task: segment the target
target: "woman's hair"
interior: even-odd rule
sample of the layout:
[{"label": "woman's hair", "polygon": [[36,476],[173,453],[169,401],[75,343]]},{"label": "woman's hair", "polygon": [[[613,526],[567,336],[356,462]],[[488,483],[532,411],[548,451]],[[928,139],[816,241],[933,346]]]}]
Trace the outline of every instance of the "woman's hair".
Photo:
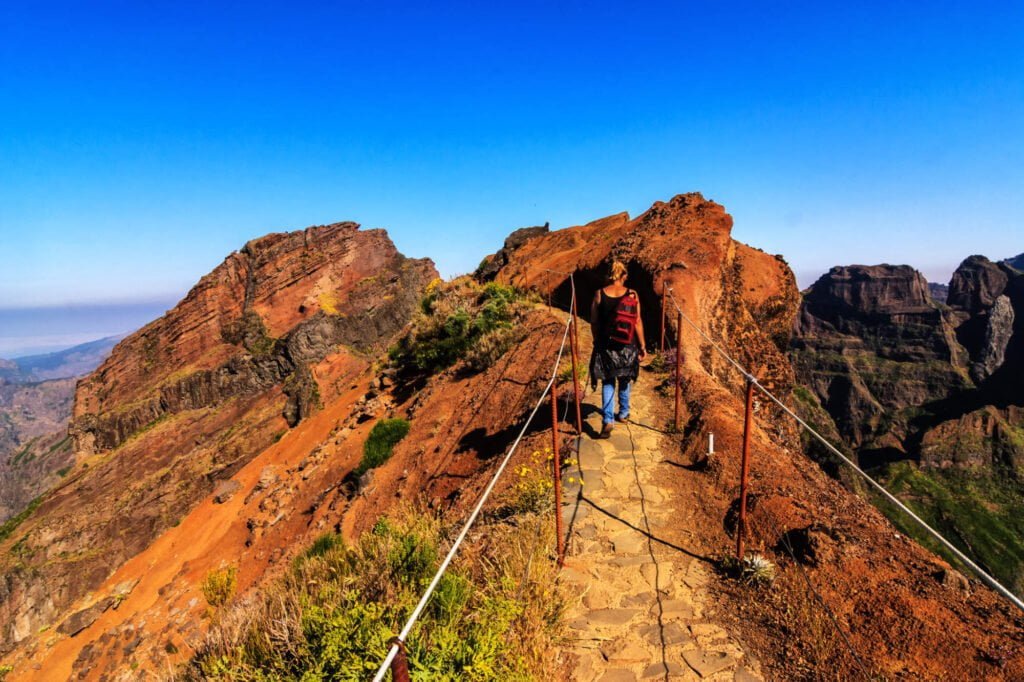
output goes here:
[{"label": "woman's hair", "polygon": [[609,282],[614,282],[623,279],[627,276],[627,267],[617,260],[611,263],[609,274]]}]

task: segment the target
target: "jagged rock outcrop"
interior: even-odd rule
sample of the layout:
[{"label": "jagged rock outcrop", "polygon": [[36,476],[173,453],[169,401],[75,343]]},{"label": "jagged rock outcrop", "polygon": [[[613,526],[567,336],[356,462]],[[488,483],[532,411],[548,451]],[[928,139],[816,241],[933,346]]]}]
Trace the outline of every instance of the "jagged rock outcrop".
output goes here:
[{"label": "jagged rock outcrop", "polygon": [[1004,292],[1009,281],[1014,274],[1003,265],[993,263],[983,256],[973,255],[964,260],[955,271],[949,284],[948,305],[969,313],[976,314],[992,307],[999,296]]},{"label": "jagged rock outcrop", "polygon": [[[382,230],[360,231],[355,223],[342,223],[285,234],[275,234],[250,242],[203,279],[176,308],[120,343],[99,370],[82,381],[77,391],[71,431],[78,451],[91,454],[115,448],[134,433],[166,415],[209,406],[234,397],[253,395],[288,381],[303,365],[318,362],[342,343],[358,349],[374,348],[404,325],[418,301],[418,291],[437,274],[430,262],[407,259],[398,254]],[[293,416],[304,411],[291,403],[286,409]]]},{"label": "jagged rock outcrop", "polygon": [[[1011,338],[1019,326],[1014,322],[1024,310],[1024,276],[1004,263],[994,263],[982,256],[972,256],[964,260],[951,278],[948,305],[952,308],[957,337],[970,356],[970,371],[973,379],[980,384],[994,375],[1006,363]],[[1015,364],[1015,353],[1010,351],[1011,364]]]},{"label": "jagged rock outcrop", "polygon": [[811,388],[824,408],[830,413],[844,439],[868,459],[873,455],[889,459],[905,455],[911,415],[900,411],[946,397],[951,389],[970,386],[963,370],[963,353],[941,308],[932,300],[924,277],[910,266],[858,266],[834,267],[806,291],[795,326],[791,356],[800,382]]},{"label": "jagged rock outcrop", "polygon": [[508,264],[513,253],[530,239],[549,233],[549,224],[545,222],[545,226],[524,227],[513,231],[505,240],[502,248],[494,254],[486,258],[477,270],[476,277],[482,281],[492,281],[499,271]]},{"label": "jagged rock outcrop", "polygon": [[117,344],[107,361],[77,385],[71,429],[78,464],[0,547],[0,651],[56,620],[72,602],[98,586],[114,569],[146,548],[160,534],[177,523],[218,484],[319,409],[325,396],[338,397],[405,325],[417,308],[424,287],[438,275],[431,261],[402,257],[383,230],[361,230],[355,223],[341,223],[288,233],[274,234],[250,242],[204,277],[173,310]]},{"label": "jagged rock outcrop", "polygon": [[991,376],[1003,365],[1014,328],[1015,314],[1012,304],[1008,296],[1000,295],[988,312],[983,340],[976,361],[972,364],[971,373],[976,382],[982,382]]},{"label": "jagged rock outcrop", "polygon": [[[792,371],[782,351],[789,346],[791,320],[800,299],[792,273],[782,259],[731,239],[732,217],[720,205],[696,193],[679,195],[666,202],[658,202],[632,221],[625,212],[531,239],[516,250],[514,259],[498,273],[497,280],[550,292],[555,303],[565,306],[570,298],[570,281],[559,273],[574,272],[579,305],[585,317],[595,291],[606,283],[607,269],[614,258],[628,266],[629,284],[640,294],[648,344],[653,349],[659,340],[661,326],[659,302],[664,286],[672,289],[676,301],[692,315],[707,322],[737,356],[762,373],[765,383],[788,388],[792,383]],[[686,362],[720,374],[724,381],[736,383],[742,379],[727,369],[694,330],[686,325],[682,331],[688,349],[701,349],[686,353]],[[672,311],[669,341],[677,335]]]}]

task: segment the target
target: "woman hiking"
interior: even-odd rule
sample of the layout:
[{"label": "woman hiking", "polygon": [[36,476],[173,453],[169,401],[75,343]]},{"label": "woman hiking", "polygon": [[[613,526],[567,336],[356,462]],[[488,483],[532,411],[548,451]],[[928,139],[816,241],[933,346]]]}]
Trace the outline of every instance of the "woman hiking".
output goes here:
[{"label": "woman hiking", "polygon": [[[628,420],[631,383],[638,378],[640,361],[646,354],[644,330],[641,318],[639,297],[636,292],[626,287],[627,269],[621,262],[616,261],[611,264],[608,284],[597,292],[592,303],[590,320],[594,343],[590,366],[591,383],[595,389],[598,381],[602,382],[602,406],[603,426],[598,438],[610,438],[614,421],[624,422]],[[618,413],[613,411],[616,388],[618,396]]]}]

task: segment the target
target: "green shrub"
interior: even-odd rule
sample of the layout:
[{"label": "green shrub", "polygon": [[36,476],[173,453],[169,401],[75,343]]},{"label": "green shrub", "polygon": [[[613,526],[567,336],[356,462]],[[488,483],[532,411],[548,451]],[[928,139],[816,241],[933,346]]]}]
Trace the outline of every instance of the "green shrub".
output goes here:
[{"label": "green shrub", "polygon": [[393,365],[405,371],[422,374],[433,374],[452,366],[462,359],[467,360],[467,368],[478,371],[486,368],[511,347],[519,337],[514,325],[526,305],[514,288],[492,282],[482,287],[470,278],[461,278],[449,283],[432,285],[421,301],[421,313],[414,323],[412,331],[400,340],[389,352],[389,359]]},{"label": "green shrub", "polygon": [[0,527],[0,542],[6,540],[16,530],[19,525],[31,515],[42,502],[43,497],[37,497],[21,512],[4,522]]},{"label": "green shrub", "polygon": [[362,459],[353,473],[358,476],[386,462],[391,456],[394,446],[408,434],[410,426],[408,421],[400,418],[380,420],[374,426],[364,444]]},{"label": "green shrub", "polygon": [[237,584],[237,569],[234,565],[210,571],[205,578],[201,587],[204,597],[210,606],[216,608],[223,606],[234,595]]},{"label": "green shrub", "polygon": [[311,546],[306,550],[304,554],[307,558],[312,557],[324,556],[327,552],[336,547],[344,547],[344,543],[342,538],[339,534],[333,533],[325,533],[314,540]]}]

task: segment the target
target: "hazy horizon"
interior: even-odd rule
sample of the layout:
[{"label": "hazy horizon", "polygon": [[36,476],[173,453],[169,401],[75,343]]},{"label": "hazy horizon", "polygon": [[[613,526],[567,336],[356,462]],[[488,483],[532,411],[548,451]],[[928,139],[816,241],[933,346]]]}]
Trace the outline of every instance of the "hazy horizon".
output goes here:
[{"label": "hazy horizon", "polygon": [[12,360],[34,355],[60,351],[85,343],[132,332],[157,318],[177,302],[168,300],[163,302],[152,301],[148,302],[97,304],[69,306],[56,305],[25,308],[0,308],[0,359]]},{"label": "hazy horizon", "polygon": [[[0,310],[0,359],[12,360],[32,355],[61,351],[80,344],[105,338],[130,333],[161,316],[183,298],[194,283],[207,272],[196,273],[193,281],[187,287],[159,298],[144,300],[125,300],[91,301],[72,304],[25,305],[19,306],[7,302]],[[925,267],[910,263],[890,263],[900,265],[910,265],[923,273],[929,282],[947,284],[959,261],[954,265]],[[793,268],[799,289],[805,290],[829,269],[800,271]],[[982,254],[994,261],[1012,257],[1018,254]],[[837,262],[832,265],[875,265],[880,263],[847,263]],[[428,254],[414,254],[421,257],[432,257]],[[460,273],[443,273],[448,276]]]}]

